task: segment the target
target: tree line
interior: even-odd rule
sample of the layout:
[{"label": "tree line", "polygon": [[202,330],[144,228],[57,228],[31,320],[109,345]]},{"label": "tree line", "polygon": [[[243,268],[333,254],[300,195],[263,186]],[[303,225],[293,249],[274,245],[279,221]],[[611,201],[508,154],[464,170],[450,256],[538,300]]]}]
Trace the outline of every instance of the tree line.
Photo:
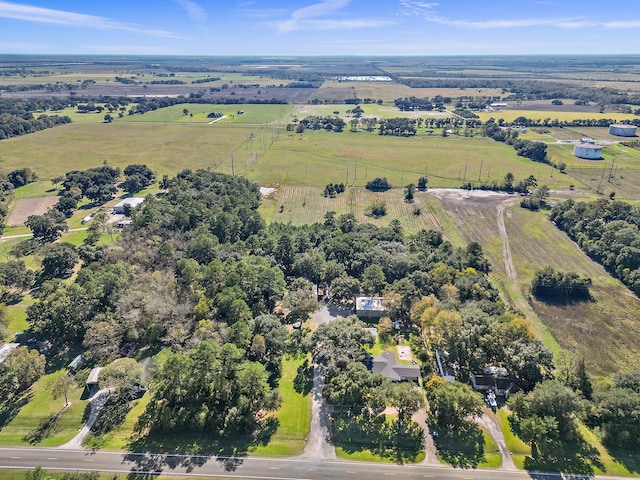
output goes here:
[{"label": "tree line", "polygon": [[614,201],[602,199],[592,202],[576,202],[571,199],[558,204],[553,208],[550,217],[557,227],[566,232],[581,248],[588,255],[600,263],[613,275],[618,278],[637,295],[640,295],[640,249],[638,245],[640,238],[640,211],[638,207],[622,201]]}]

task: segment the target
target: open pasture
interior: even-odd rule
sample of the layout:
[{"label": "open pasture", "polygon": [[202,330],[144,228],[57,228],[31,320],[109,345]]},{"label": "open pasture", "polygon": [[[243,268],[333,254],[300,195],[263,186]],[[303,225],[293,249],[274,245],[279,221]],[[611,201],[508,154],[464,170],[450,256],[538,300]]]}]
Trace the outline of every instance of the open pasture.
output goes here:
[{"label": "open pasture", "polygon": [[[507,172],[512,172],[518,180],[534,174],[540,184],[567,188],[569,183],[558,175],[551,176],[551,167],[517,156],[513,148],[503,143],[480,137],[469,138],[454,136],[444,138],[438,135],[421,135],[406,138],[402,137],[381,136],[376,133],[333,133],[321,131],[306,131],[301,134],[289,133],[280,135],[270,148],[242,168],[248,168],[248,178],[258,180],[262,184],[302,185],[323,186],[330,182],[343,182],[350,186],[363,186],[375,177],[387,177],[393,186],[402,187],[410,183],[416,184],[419,177],[425,175],[429,178],[429,187],[459,187],[464,180],[476,182],[503,178]],[[226,162],[222,171],[230,172],[230,162]]]},{"label": "open pasture", "polygon": [[611,162],[607,162],[599,168],[568,168],[567,170],[570,176],[576,180],[576,186],[587,188],[593,191],[600,191],[603,195],[607,195],[614,191],[616,195],[616,199],[620,199],[636,201],[640,200],[640,169],[614,165],[612,178],[608,179],[611,171]]},{"label": "open pasture", "polygon": [[222,162],[229,160],[233,152],[244,147],[249,135],[258,133],[258,129],[240,126],[227,128],[221,124],[194,124],[188,125],[165,123],[142,123],[136,124],[115,122],[111,124],[71,124],[24,136],[3,140],[0,167],[6,172],[29,165],[41,179],[47,180],[75,169],[85,169],[102,165],[105,161],[110,165],[123,168],[131,164],[147,164],[158,176],[175,174],[183,169],[214,168]]},{"label": "open pasture", "polygon": [[[113,123],[202,123],[207,124],[218,119],[206,117],[213,112],[222,113],[227,117],[214,123],[220,124],[249,125],[278,123],[283,124],[289,117],[289,113],[292,109],[292,105],[237,105],[215,104],[181,104],[150,111],[141,115],[126,115],[121,118],[114,118]],[[238,114],[237,111],[243,111],[243,114]],[[189,112],[184,114],[185,108]]]},{"label": "open pasture", "polygon": [[[580,357],[584,357],[590,373],[602,375],[640,366],[640,327],[634,320],[640,307],[640,300],[581,251],[579,247],[549,221],[546,212],[531,212],[518,206],[518,197],[512,197],[512,206],[505,209],[504,220],[510,248],[518,277],[518,285],[525,297],[531,304],[541,320],[561,346]],[[460,198],[444,197],[442,203],[444,216],[440,222],[451,226],[460,232],[466,242],[478,241],[491,262],[493,274],[499,279],[505,278],[502,244],[497,224],[497,207],[502,202],[511,200],[509,196],[493,194],[485,198],[479,197]],[[563,271],[572,271],[590,277],[593,282],[592,292],[596,301],[562,305],[553,305],[537,302],[529,296],[530,283],[536,270],[548,265]],[[574,192],[576,200],[584,199],[579,193]],[[615,350],[609,347],[616,344]]]},{"label": "open pasture", "polygon": [[[442,226],[435,208],[438,201],[424,192],[416,192],[414,203],[408,203],[404,201],[404,190],[396,188],[383,193],[375,193],[362,188],[348,188],[343,194],[339,194],[335,198],[323,197],[323,188],[317,187],[293,186],[283,186],[270,198],[263,200],[260,210],[268,222],[291,223],[297,225],[324,222],[324,215],[330,211],[335,211],[337,215],[348,214],[353,214],[358,222],[371,223],[381,227],[387,226],[391,220],[398,219],[406,231],[414,233],[422,229],[432,229],[441,230]],[[371,204],[376,200],[385,202],[388,214],[377,219],[367,215],[367,211]]]},{"label": "open pasture", "polygon": [[552,110],[518,109],[509,107],[487,112],[476,112],[482,122],[486,122],[490,117],[497,120],[501,118],[507,122],[512,122],[519,117],[523,117],[542,121],[548,117],[551,121],[555,120],[562,121],[583,120],[596,119],[594,120],[605,119],[611,119],[615,122],[617,121],[637,119],[638,117],[631,114],[625,114],[617,112],[607,112],[603,113],[595,112],[580,112]]},{"label": "open pasture", "polygon": [[[401,111],[392,104],[385,104],[381,105],[375,104],[361,104],[360,106],[364,112],[362,117],[389,118],[411,118],[452,117],[451,113],[446,111],[442,112],[436,111],[419,111],[411,112]],[[297,105],[293,107],[293,113],[297,119],[303,119],[310,115],[321,116],[333,116],[335,111],[339,112],[339,116],[348,124],[354,117],[347,115],[347,111],[351,111],[355,106],[351,104],[333,104],[329,105],[319,104],[309,104],[305,105]]]},{"label": "open pasture", "polygon": [[594,302],[579,302],[563,305],[552,304],[530,300],[532,307],[562,347],[585,359],[587,367],[592,374],[605,375],[622,370],[638,368],[640,363],[640,326],[635,320],[640,304],[640,300],[618,281],[614,279],[599,265],[582,252],[579,247],[549,221],[545,212],[534,213],[514,206],[505,219],[511,249],[522,290],[527,293],[535,271],[548,265],[563,271],[572,271],[591,278],[593,282],[591,290]]}]

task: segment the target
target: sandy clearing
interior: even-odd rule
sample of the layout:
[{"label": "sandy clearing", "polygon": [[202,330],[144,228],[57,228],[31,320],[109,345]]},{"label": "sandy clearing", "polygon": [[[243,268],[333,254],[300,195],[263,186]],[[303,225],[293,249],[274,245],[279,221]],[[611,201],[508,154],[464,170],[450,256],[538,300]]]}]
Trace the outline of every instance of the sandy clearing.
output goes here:
[{"label": "sandy clearing", "polygon": [[58,201],[58,196],[48,196],[46,197],[41,197],[29,198],[17,200],[15,206],[12,211],[6,226],[23,226],[29,215],[40,215],[46,213],[46,211]]}]

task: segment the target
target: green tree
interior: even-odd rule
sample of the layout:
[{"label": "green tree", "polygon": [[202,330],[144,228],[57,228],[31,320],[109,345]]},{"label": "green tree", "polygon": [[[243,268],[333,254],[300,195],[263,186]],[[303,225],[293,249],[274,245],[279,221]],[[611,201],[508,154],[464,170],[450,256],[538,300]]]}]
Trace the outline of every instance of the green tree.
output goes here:
[{"label": "green tree", "polygon": [[65,402],[64,407],[66,408],[70,405],[69,400],[69,395],[72,390],[74,386],[74,379],[69,373],[64,373],[48,383],[47,389],[51,391],[51,394],[54,399],[56,399],[60,397],[64,397]]},{"label": "green tree", "polygon": [[444,432],[450,429],[458,429],[466,423],[468,417],[480,416],[484,404],[481,396],[468,385],[457,382],[445,382],[434,386],[434,388],[427,389],[427,399],[429,403],[430,415],[430,420],[438,427],[439,431]]},{"label": "green tree", "polygon": [[373,344],[373,338],[369,332],[365,330],[365,324],[355,316],[339,318],[319,326],[312,336],[314,361],[325,366],[331,371],[337,368],[343,368],[351,362],[364,360],[367,356],[364,346]]},{"label": "green tree", "polygon": [[418,189],[421,190],[425,190],[427,189],[428,179],[426,176],[421,176],[418,180]]},{"label": "green tree", "polygon": [[412,203],[414,199],[415,186],[412,182],[405,187],[405,201]]},{"label": "green tree", "polygon": [[390,405],[396,408],[398,415],[397,421],[399,425],[405,425],[414,413],[423,407],[423,397],[419,387],[411,382],[401,382],[397,383],[388,384],[386,389],[387,401]]},{"label": "green tree", "polygon": [[101,385],[112,389],[114,395],[124,399],[129,398],[134,392],[134,388],[141,382],[142,376],[142,368],[136,360],[131,358],[122,358],[116,360],[103,368],[100,374],[100,379]]},{"label": "green tree", "polygon": [[65,216],[62,212],[51,208],[49,211],[42,215],[30,215],[25,222],[25,225],[33,232],[33,238],[35,242],[52,242],[56,240],[61,236],[62,232],[66,232],[68,229]]},{"label": "green tree", "polygon": [[[528,395],[520,392],[509,399],[507,404],[513,413],[516,427],[516,433],[520,434],[544,455],[551,453],[553,443],[561,439],[575,438],[577,433],[575,420],[581,415],[582,411],[580,400],[576,393],[556,380],[548,380],[538,384]],[[522,429],[523,421],[525,429],[523,434]]]},{"label": "green tree", "polygon": [[332,281],[330,291],[332,300],[338,303],[349,303],[354,301],[354,297],[361,291],[361,286],[359,280],[344,273]]},{"label": "green tree", "polygon": [[45,373],[45,367],[46,361],[44,355],[39,354],[37,350],[28,348],[24,346],[19,346],[13,352],[6,362],[7,368],[13,375],[19,390],[27,389]]},{"label": "green tree", "polygon": [[297,278],[293,283],[284,300],[284,307],[288,310],[287,317],[287,321],[291,323],[298,321],[306,321],[311,313],[315,311],[319,308],[319,304],[313,292],[313,285],[309,281],[302,278]]},{"label": "green tree", "polygon": [[383,407],[385,403],[385,398],[383,386],[386,381],[382,376],[372,374],[362,362],[352,362],[347,364],[344,369],[335,371],[326,381],[323,393],[328,402],[336,406],[354,408],[365,408],[375,409]]},{"label": "green tree", "polygon": [[365,293],[369,295],[381,295],[386,287],[387,285],[386,278],[381,266],[376,264],[373,264],[366,268],[362,276],[362,287]]},{"label": "green tree", "polygon": [[79,256],[76,248],[73,244],[66,242],[61,242],[46,246],[42,260],[43,276],[47,278],[65,278],[71,275],[75,266],[79,260]]}]

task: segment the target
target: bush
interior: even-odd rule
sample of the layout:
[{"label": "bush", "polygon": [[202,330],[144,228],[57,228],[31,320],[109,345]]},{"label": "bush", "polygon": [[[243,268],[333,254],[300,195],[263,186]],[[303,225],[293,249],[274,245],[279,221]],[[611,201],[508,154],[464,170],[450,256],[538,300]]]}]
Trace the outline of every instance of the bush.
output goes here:
[{"label": "bush", "polygon": [[377,199],[370,206],[368,214],[374,217],[374,218],[378,218],[387,215],[386,202],[381,199]]},{"label": "bush", "polygon": [[544,269],[537,271],[531,284],[532,292],[537,298],[560,300],[587,300],[591,298],[589,290],[592,280],[587,277],[581,277],[574,272],[570,272],[564,273],[556,271],[551,267],[545,267]]},{"label": "bush", "polygon": [[377,177],[370,181],[366,184],[365,188],[371,191],[384,191],[388,190],[392,187],[385,176],[384,178]]}]

